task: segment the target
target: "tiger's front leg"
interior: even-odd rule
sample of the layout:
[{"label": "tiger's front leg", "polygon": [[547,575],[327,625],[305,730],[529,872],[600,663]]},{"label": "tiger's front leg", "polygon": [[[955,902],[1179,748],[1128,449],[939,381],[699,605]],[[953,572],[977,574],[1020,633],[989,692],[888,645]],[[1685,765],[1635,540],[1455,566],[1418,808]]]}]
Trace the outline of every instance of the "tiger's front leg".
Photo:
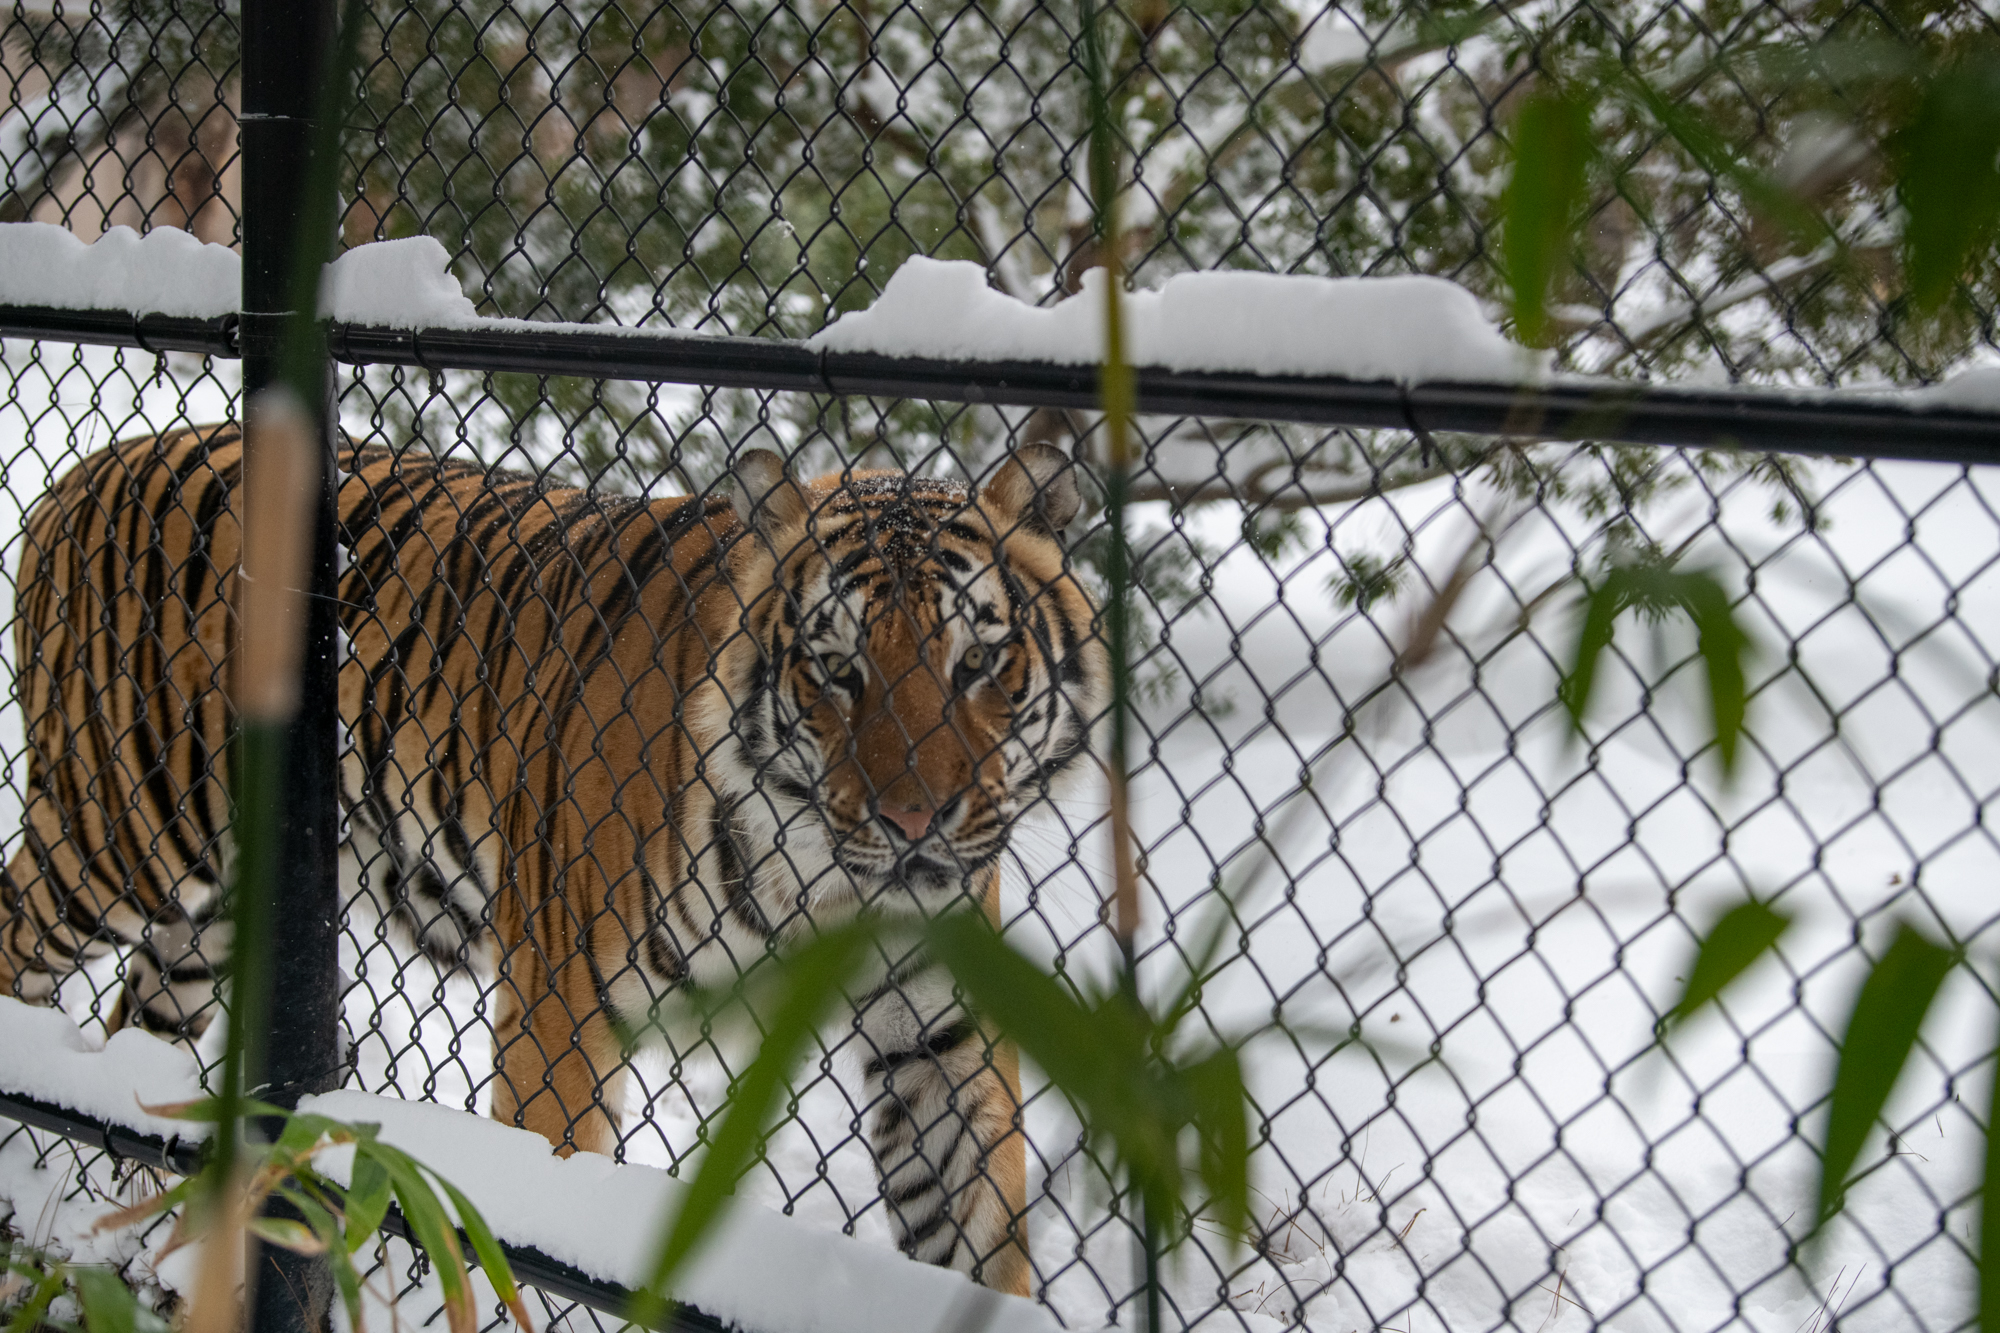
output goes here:
[{"label": "tiger's front leg", "polygon": [[882,989],[859,1012],[867,1102],[863,1113],[892,1230],[902,1251],[914,1259],[963,1271],[990,1288],[1028,1296],[1031,1277],[1025,1225],[1025,1137],[1022,1131],[1018,1058],[1015,1048],[975,1021],[954,998],[949,973],[935,964]]},{"label": "tiger's front leg", "polygon": [[618,1116],[629,1073],[623,1047],[608,1015],[596,1003],[596,988],[585,960],[574,953],[553,970],[546,965],[547,950],[532,943],[507,952],[495,990],[495,1065],[491,1114],[495,1119],[541,1133],[565,1158],[577,1150],[613,1155],[619,1143]]}]

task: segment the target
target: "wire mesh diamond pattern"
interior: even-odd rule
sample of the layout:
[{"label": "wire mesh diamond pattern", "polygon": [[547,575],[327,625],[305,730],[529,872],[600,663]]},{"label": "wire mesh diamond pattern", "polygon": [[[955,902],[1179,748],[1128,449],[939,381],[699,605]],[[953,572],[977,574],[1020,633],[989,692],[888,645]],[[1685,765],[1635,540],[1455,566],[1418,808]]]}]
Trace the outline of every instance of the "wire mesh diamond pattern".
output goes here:
[{"label": "wire mesh diamond pattern", "polygon": [[[1134,485],[1140,977],[1165,991],[1210,922],[1227,923],[1195,1024],[1249,1044],[1256,1234],[1239,1248],[1196,1214],[1166,1288],[1181,1326],[1482,1329],[1959,1328],[1966,1321],[1986,1051],[1969,973],[1954,979],[1821,1269],[1796,1265],[1830,1057],[1855,985],[1901,920],[1972,947],[1992,939],[1995,619],[2000,526],[1990,469],[1147,417]],[[1191,270],[1451,278],[1503,316],[1502,197],[1518,105],[1547,77],[1588,74],[1604,87],[1584,222],[1549,315],[1557,367],[1642,379],[1811,386],[1925,382],[1992,350],[1990,278],[1963,282],[1940,326],[1915,323],[1887,280],[1896,216],[1878,170],[1889,115],[1860,84],[1773,58],[1883,38],[1921,52],[1992,29],[1978,7],[1133,2],[1109,12],[1113,97],[1123,131],[1121,259],[1139,287]],[[341,217],[345,244],[434,236],[483,314],[797,339],[870,302],[911,255],[968,261],[1025,303],[1070,300],[1104,255],[1092,237],[1078,13],[1043,3],[411,3],[366,5]],[[341,370],[340,419],[355,445],[523,473],[540,494],[592,487],[579,526],[623,501],[726,496],[729,468],[753,448],[777,450],[799,476],[878,467],[978,487],[1017,449],[1053,443],[1079,463],[1084,507],[1062,549],[1083,586],[1104,592],[1106,442],[1094,414],[379,366]],[[123,2],[89,8],[17,2],[7,23],[0,218],[238,238],[235,6]],[[387,851],[354,855],[342,952],[351,1085],[487,1113],[509,1003],[493,976],[415,948],[390,918],[402,865]],[[0,528],[17,572],[23,514],[76,460],[111,442],[235,418],[235,365],[187,356],[8,342]],[[1029,1069],[1021,1093],[1030,1292],[1072,1328],[1139,1319],[1133,1210],[1063,1098]],[[784,1121],[743,1195],[880,1246],[900,1238],[869,1129],[885,1102],[860,1019],[832,1023],[793,1083]],[[1000,916],[1011,942],[1082,987],[1114,966],[1103,794],[1086,782],[1018,819],[1001,862]],[[1672,616],[1634,617],[1616,636],[1579,729],[1560,703],[1587,580],[1635,559],[1714,573],[1750,636],[1748,721],[1734,780],[1722,778],[1694,635]],[[617,1157],[678,1171],[694,1161],[752,1047],[718,1027],[641,1048],[630,1084],[603,1083]],[[1746,892],[1794,911],[1800,927],[1752,982],[1665,1043],[1654,1036],[1700,931]],[[116,939],[53,996],[76,1014],[112,1020],[140,956]],[[1825,234],[1792,235],[1743,182],[1750,161],[1817,201]],[[33,796],[32,719],[9,718],[0,828]],[[1719,127],[1724,156],[1671,133],[1673,108]],[[415,1292],[424,1273],[392,1245],[377,1278]],[[588,554],[557,532],[551,568]],[[398,754],[407,781],[436,756]]]}]

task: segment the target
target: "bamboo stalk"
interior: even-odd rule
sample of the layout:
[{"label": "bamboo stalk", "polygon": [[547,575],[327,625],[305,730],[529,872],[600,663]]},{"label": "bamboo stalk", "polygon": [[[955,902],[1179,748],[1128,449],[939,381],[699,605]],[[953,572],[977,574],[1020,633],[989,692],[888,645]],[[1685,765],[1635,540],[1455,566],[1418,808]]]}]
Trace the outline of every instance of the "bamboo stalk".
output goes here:
[{"label": "bamboo stalk", "polygon": [[303,659],[314,504],[318,472],[314,422],[290,390],[275,387],[258,394],[249,407],[242,514],[244,538],[242,569],[239,575],[239,629],[235,700],[244,722],[285,722],[297,711],[300,668]]}]

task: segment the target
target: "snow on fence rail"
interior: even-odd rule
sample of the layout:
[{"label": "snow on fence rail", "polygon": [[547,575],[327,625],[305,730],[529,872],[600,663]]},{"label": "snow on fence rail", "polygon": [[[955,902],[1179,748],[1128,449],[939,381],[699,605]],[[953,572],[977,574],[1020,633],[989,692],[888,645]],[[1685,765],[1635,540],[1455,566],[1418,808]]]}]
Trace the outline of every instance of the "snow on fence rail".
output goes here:
[{"label": "snow on fence rail", "polygon": [[[651,1167],[620,1165],[593,1153],[560,1158],[541,1136],[463,1111],[349,1090],[304,1098],[298,1109],[352,1124],[378,1124],[383,1138],[463,1190],[502,1242],[523,1281],[621,1318],[632,1290],[642,1285],[665,1222],[686,1192],[686,1185]],[[690,1333],[726,1328],[751,1333],[934,1333],[942,1311],[997,1333],[1052,1333],[1058,1326],[1034,1303],[985,1291],[959,1274],[920,1264],[752,1205],[740,1208],[708,1239],[671,1294],[692,1309],[675,1317],[670,1328]],[[180,1175],[198,1168],[205,1134],[199,1126],[153,1114],[144,1108],[189,1100],[200,1092],[199,1069],[187,1049],[135,1030],[120,1031],[103,1047],[93,1047],[66,1015],[0,995],[0,1113]],[[345,1168],[336,1154],[324,1163],[330,1178],[345,1184]]]},{"label": "snow on fence rail", "polygon": [[[1251,273],[1183,274],[1132,298],[1137,397],[1142,412],[1539,439],[1605,439],[1650,444],[1759,448],[1806,455],[1985,461],[2000,456],[2000,370],[1967,370],[1945,383],[1917,390],[1711,390],[1546,372],[1546,358],[1501,337],[1465,289],[1435,278],[1330,279]],[[444,249],[428,236],[357,246],[328,267],[324,294],[334,358],[348,365],[534,374],[1091,411],[1098,404],[1094,288],[1054,309],[1035,308],[988,287],[977,266],[913,259],[888,282],[878,303],[801,342],[612,326],[480,317],[458,286]],[[161,227],[140,239],[120,228],[88,247],[57,227],[0,223],[0,335],[238,356],[231,252]],[[1177,486],[1182,503],[1209,498],[1228,484],[1205,474]]]}]

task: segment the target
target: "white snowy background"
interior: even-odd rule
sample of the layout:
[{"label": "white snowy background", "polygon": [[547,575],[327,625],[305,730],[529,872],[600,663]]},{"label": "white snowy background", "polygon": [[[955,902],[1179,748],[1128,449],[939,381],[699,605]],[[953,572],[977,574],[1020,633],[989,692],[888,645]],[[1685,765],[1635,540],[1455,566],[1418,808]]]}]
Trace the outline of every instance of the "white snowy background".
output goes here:
[{"label": "white snowy background", "polygon": [[[1249,947],[1205,995],[1206,1013],[1224,1033],[1262,1026],[1279,1002],[1287,1022],[1339,1031],[1358,1021],[1383,1058],[1349,1052],[1315,1067],[1278,1040],[1252,1046],[1248,1062],[1267,1134],[1256,1152],[1256,1183],[1274,1233],[1265,1254],[1234,1256],[1210,1236],[1171,1273],[1179,1313],[1214,1329],[1296,1319],[1326,1333],[1366,1329],[1748,1329],[1778,1333],[1955,1327],[1971,1312],[1970,1213],[1994,1031],[1992,1004],[1966,974],[1954,976],[1888,1114],[1899,1138],[1872,1143],[1846,1219],[1801,1268],[1785,1263],[1810,1198],[1832,1043],[1857,980],[1898,916],[1967,941],[1990,973],[1999,856],[1980,819],[2000,773],[1991,673],[2000,631],[2000,475],[1935,465],[1824,465],[1809,470],[1825,497],[1817,532],[1770,518],[1771,492],[1740,487],[1717,499],[1694,483],[1650,513],[1655,536],[1756,592],[1743,614],[1759,646],[1745,772],[1725,790],[1710,755],[1686,764],[1704,730],[1695,672],[1683,668],[1646,709],[1631,671],[1609,671],[1592,714],[1594,748],[1570,745],[1550,703],[1571,626],[1563,603],[1542,609],[1532,633],[1495,647],[1523,597],[1555,578],[1592,524],[1561,507],[1522,513],[1450,622],[1481,663],[1449,643],[1399,689],[1365,707],[1314,783],[1323,811],[1288,827],[1273,868],[1241,905]],[[1203,921],[1212,874],[1246,866],[1255,815],[1281,802],[1406,638],[1422,585],[1359,616],[1328,591],[1341,554],[1399,549],[1441,583],[1472,535],[1471,513],[1514,515],[1476,485],[1442,481],[1310,518],[1308,548],[1271,569],[1241,545],[1234,511],[1199,511],[1188,529],[1221,550],[1206,603],[1170,630],[1182,682],[1148,717],[1159,742],[1136,788],[1153,932]],[[234,370],[174,356],[162,381],[148,355],[6,343],[10,395],[0,408],[0,540],[11,568],[20,513],[80,449],[229,411]],[[473,986],[380,946],[362,921],[345,957],[361,1087],[479,1109],[490,1067]],[[1074,1121],[1045,1093],[1030,1106],[1032,1237],[1044,1298],[1071,1327],[1102,1325],[1132,1289],[1131,1248],[1073,1151]],[[802,1093],[799,1117],[741,1193],[814,1223],[888,1245],[866,1149],[853,1132],[858,1072],[843,1054]],[[1105,840],[1088,792],[1022,830],[1007,888],[1018,942],[1087,976],[1108,957],[1098,913]],[[1646,1051],[1700,926],[1747,891],[1777,895],[1801,920],[1781,951],[1661,1054]],[[687,1152],[726,1079],[713,1060],[643,1056],[628,1157],[665,1165]],[[60,1200],[26,1133],[0,1143],[0,1187],[22,1232],[89,1255],[129,1241],[84,1234],[101,1205]],[[0,794],[0,829],[18,818],[19,719],[6,716],[0,744],[16,761]],[[1660,655],[1638,629],[1619,644],[1648,673],[1688,648],[1670,626]],[[1228,712],[1183,716],[1192,683]],[[1147,964],[1161,986],[1175,979],[1168,948]]]}]

